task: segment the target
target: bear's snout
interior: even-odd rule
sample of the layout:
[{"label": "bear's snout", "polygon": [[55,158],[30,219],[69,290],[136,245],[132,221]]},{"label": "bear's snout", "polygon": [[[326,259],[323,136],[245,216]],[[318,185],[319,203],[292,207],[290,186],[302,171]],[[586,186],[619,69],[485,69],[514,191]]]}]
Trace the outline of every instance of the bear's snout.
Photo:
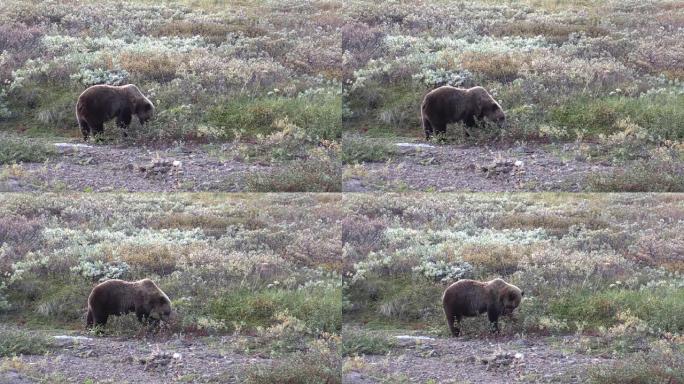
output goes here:
[{"label": "bear's snout", "polygon": [[507,126],[507,122],[505,114],[502,109],[497,109],[493,117],[493,119],[499,127],[503,127]]}]

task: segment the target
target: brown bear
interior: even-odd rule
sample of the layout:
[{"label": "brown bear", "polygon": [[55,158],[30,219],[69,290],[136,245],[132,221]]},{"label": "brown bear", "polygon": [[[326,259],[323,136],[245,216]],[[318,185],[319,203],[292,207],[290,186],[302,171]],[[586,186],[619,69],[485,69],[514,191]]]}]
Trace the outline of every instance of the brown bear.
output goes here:
[{"label": "brown bear", "polygon": [[87,141],[89,136],[102,133],[104,129],[103,124],[115,117],[117,125],[123,129],[123,135],[127,136],[126,130],[130,124],[133,114],[137,116],[142,125],[154,115],[154,104],[133,84],[123,85],[124,86],[95,85],[88,88],[79,96],[76,107],[76,115],[84,140]]},{"label": "brown bear", "polygon": [[[444,310],[449,328],[454,338],[460,335],[460,322],[463,317],[473,317],[486,312],[495,332],[499,332],[498,321],[500,315],[510,315],[519,305],[524,294],[522,290],[515,286],[507,283],[503,279],[498,278],[487,282],[482,282],[466,279],[460,280],[452,284],[444,291],[442,299]],[[458,322],[458,326],[454,327],[454,318]]]},{"label": "brown bear", "polygon": [[470,127],[474,127],[479,121],[486,119],[495,122],[500,126],[504,125],[506,120],[505,115],[501,107],[484,88],[478,86],[467,89],[456,88],[451,86],[442,86],[427,93],[423,100],[421,107],[422,124],[427,141],[433,133],[440,134],[446,133],[447,124],[461,122]]},{"label": "brown bear", "polygon": [[97,285],[91,292],[88,298],[88,308],[86,324],[89,328],[92,324],[105,326],[110,315],[120,315],[134,312],[140,322],[148,318],[156,321],[160,320],[167,321],[171,313],[171,304],[167,295],[151,280],[147,279],[131,282],[116,279],[112,279]]}]

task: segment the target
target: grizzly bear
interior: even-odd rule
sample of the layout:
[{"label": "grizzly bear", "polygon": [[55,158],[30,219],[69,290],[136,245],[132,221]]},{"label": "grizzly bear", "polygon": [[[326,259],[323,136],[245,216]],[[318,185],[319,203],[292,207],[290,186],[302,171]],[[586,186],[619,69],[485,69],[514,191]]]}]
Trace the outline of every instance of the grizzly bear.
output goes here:
[{"label": "grizzly bear", "polygon": [[427,141],[433,133],[441,134],[446,133],[447,124],[461,122],[470,127],[474,127],[480,121],[486,119],[494,122],[501,126],[505,124],[505,115],[501,107],[484,88],[478,86],[467,89],[456,88],[451,86],[442,86],[427,93],[423,100],[421,107],[422,124]]},{"label": "grizzly bear", "polygon": [[[460,333],[460,322],[463,317],[473,317],[486,312],[495,332],[499,332],[498,321],[500,315],[510,315],[519,305],[524,294],[522,290],[515,286],[507,283],[503,279],[498,278],[487,282],[482,282],[466,279],[460,280],[452,284],[444,291],[442,299],[443,307],[451,334],[456,338]],[[458,322],[458,326],[454,327],[454,318]]]},{"label": "grizzly bear", "polygon": [[88,328],[94,324],[105,326],[110,315],[121,315],[134,312],[141,323],[146,319],[167,321],[171,313],[171,304],[167,295],[151,280],[147,279],[131,282],[115,279],[111,279],[95,286],[88,297],[88,308],[86,324]]},{"label": "grizzly bear", "polygon": [[84,140],[87,141],[89,136],[102,133],[104,129],[102,124],[116,117],[116,123],[123,131],[123,136],[127,136],[127,130],[132,118],[135,114],[142,125],[154,115],[154,104],[146,97],[141,92],[135,85],[129,84],[124,86],[95,85],[88,88],[79,96],[76,107],[76,115]]}]

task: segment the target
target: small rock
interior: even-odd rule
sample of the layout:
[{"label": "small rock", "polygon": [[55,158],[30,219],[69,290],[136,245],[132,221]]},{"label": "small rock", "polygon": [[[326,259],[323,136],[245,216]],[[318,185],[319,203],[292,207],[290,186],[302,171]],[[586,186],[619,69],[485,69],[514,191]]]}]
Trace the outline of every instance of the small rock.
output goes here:
[{"label": "small rock", "polygon": [[145,370],[168,366],[174,358],[172,354],[164,351],[153,351],[149,356],[145,357],[139,359],[140,364],[145,365]]},{"label": "small rock", "polygon": [[177,175],[182,173],[182,162],[177,160],[167,158],[155,157],[147,164],[142,164],[137,166],[139,172],[144,173],[146,177],[155,176],[166,175],[168,174],[173,175]]},{"label": "small rock", "polygon": [[467,357],[462,361],[469,363],[475,363],[477,361],[477,357],[473,355],[471,355]]},{"label": "small rock", "polygon": [[488,177],[504,174],[518,173],[525,172],[522,170],[524,163],[519,160],[514,161],[508,160],[498,159],[487,165],[480,166],[480,170],[486,173]]},{"label": "small rock", "polygon": [[396,143],[395,145],[399,147],[419,148],[434,148],[434,146],[429,144],[421,143]]},{"label": "small rock", "polygon": [[400,335],[395,337],[400,340],[434,340],[436,339],[432,337],[422,336],[416,336],[404,335]]},{"label": "small rock", "polygon": [[79,341],[89,341],[93,339],[88,337],[82,336],[75,336],[61,335],[57,335],[53,337],[57,340]]}]

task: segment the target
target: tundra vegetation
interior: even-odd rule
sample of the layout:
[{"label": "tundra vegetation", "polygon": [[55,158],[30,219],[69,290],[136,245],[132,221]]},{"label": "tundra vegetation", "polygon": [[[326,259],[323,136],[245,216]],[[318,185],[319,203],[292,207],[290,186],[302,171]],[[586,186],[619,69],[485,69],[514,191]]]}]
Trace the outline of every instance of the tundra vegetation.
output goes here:
[{"label": "tundra vegetation", "polygon": [[[53,334],[88,336],[104,344],[154,342],[164,351],[174,351],[173,340],[201,343],[197,350],[215,351],[193,373],[191,356],[186,353],[178,375],[207,374],[203,381],[242,378],[254,383],[269,382],[304,383],[309,376],[331,383],[340,383],[340,360],[337,348],[341,326],[340,195],[299,194],[291,196],[263,194],[238,195],[176,194],[161,196],[143,194],[51,195],[3,194],[0,199],[0,378],[14,370],[52,383],[60,375],[67,383],[84,373],[80,367],[63,356],[63,363],[33,364],[29,356],[46,354],[49,361],[62,353]],[[88,293],[97,282],[110,278],[133,280],[149,277],[172,299],[173,319],[159,326],[138,323],[134,314],[110,318],[107,326],[87,332],[84,327]],[[104,352],[96,352],[83,362],[91,361],[94,376],[84,376],[100,383]],[[119,382],[159,382],[161,375],[152,378],[120,376]],[[129,349],[117,353],[131,358],[130,375],[141,367]],[[229,363],[228,356],[232,361],[249,360],[243,364]],[[141,353],[150,353],[148,345]]]},{"label": "tundra vegetation", "polygon": [[[123,138],[113,120],[106,127],[100,143],[121,145],[126,147],[185,148],[203,152],[220,153],[221,158],[248,164],[272,165],[276,170],[244,176],[250,183],[241,189],[266,190],[339,190],[339,182],[328,180],[325,175],[339,173],[338,158],[341,124],[340,3],[325,1],[244,1],[240,2],[180,1],[158,4],[144,0],[120,1],[46,1],[32,2],[9,0],[0,5],[0,164],[43,162],[49,149],[38,150],[39,156],[28,157],[23,150],[29,140],[36,146],[51,147],[53,142],[68,140],[78,142],[79,133],[74,110],[77,97],[86,87],[96,84],[136,84],[156,106],[157,116],[142,128],[137,122],[132,125],[129,138]],[[306,173],[305,181],[317,183],[312,187],[300,185],[267,185],[268,176],[288,175],[292,172]]]},{"label": "tundra vegetation", "polygon": [[[395,194],[380,195],[350,194],[344,196],[345,219],[342,223],[344,285],[343,290],[343,352],[346,356],[344,372],[349,378],[362,373],[371,377],[396,374],[395,381],[424,379],[443,380],[483,382],[511,382],[513,376],[524,382],[544,382],[569,373],[581,382],[610,383],[680,382],[683,378],[680,367],[684,357],[684,320],[680,314],[684,311],[684,241],[683,230],[684,200],[681,195],[623,194]],[[486,315],[464,319],[461,338],[451,340],[442,308],[441,294],[450,283],[465,278],[487,281],[499,277],[523,289],[526,295],[512,318],[503,317],[500,336],[491,335]],[[468,356],[481,349],[496,350],[494,343],[515,353],[525,345],[553,345],[574,356],[566,366],[556,367],[551,357],[541,365],[549,367],[546,372],[536,372],[536,352],[526,357],[528,365],[519,371],[512,364],[498,377],[477,376],[492,373],[475,360],[468,367]],[[421,348],[435,348],[435,354],[421,360],[415,357],[422,349],[399,347],[398,334],[436,337],[436,341],[425,341]],[[447,360],[439,358],[465,343],[473,346]],[[387,365],[398,364],[403,371],[381,371]],[[584,359],[600,358],[588,367],[576,363]],[[467,377],[457,376],[472,371],[479,372]],[[418,359],[415,365],[399,362]],[[442,351],[433,345],[444,345]]]},{"label": "tundra vegetation", "polygon": [[532,146],[559,154],[559,158],[613,166],[607,174],[590,175],[582,182],[584,190],[609,191],[684,191],[684,124],[684,65],[681,59],[684,55],[684,9],[680,3],[672,1],[543,1],[534,0],[501,2],[485,0],[456,2],[450,1],[423,2],[413,1],[382,2],[360,0],[348,2],[345,8],[346,24],[342,27],[343,69],[343,126],[354,151],[347,151],[343,161],[352,165],[391,160],[398,162],[406,160],[389,149],[379,154],[382,144],[421,139],[420,104],[427,91],[444,84],[462,87],[481,85],[490,91],[506,112],[509,124],[504,130],[489,124],[467,138],[458,126],[450,130],[445,140],[463,145],[485,145],[502,148]]}]

